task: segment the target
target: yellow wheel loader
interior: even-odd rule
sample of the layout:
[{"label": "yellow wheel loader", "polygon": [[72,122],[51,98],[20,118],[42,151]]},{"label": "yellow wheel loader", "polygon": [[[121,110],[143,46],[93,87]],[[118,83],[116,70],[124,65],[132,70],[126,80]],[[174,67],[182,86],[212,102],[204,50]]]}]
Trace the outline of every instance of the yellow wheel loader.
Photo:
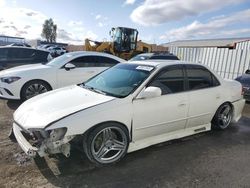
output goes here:
[{"label": "yellow wheel loader", "polygon": [[94,41],[89,39],[85,39],[85,50],[87,51],[91,51],[104,52],[109,53],[124,59],[127,60],[138,54],[143,53],[149,52],[153,51],[151,45],[145,43],[140,41],[137,41],[138,33],[137,29],[121,27],[116,27],[118,28],[112,28],[110,32],[110,34],[112,41],[108,42],[102,42]]}]

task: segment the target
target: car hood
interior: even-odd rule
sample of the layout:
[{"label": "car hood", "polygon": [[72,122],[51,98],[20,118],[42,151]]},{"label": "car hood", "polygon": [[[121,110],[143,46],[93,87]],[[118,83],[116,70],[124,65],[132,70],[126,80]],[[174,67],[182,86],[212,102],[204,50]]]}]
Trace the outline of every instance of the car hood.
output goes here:
[{"label": "car hood", "polygon": [[106,96],[102,94],[96,93],[91,91],[75,85],[76,86],[71,86],[52,91],[35,97],[25,102],[15,111],[14,116],[14,121],[25,129],[34,128],[44,128],[50,123],[60,119],[71,114],[102,103],[110,101],[114,99],[114,97]]},{"label": "car hood", "polygon": [[49,68],[49,66],[41,64],[34,64],[30,65],[24,65],[11,68],[4,70],[0,72],[0,76],[9,75],[16,75],[17,73],[25,71],[42,69]]}]

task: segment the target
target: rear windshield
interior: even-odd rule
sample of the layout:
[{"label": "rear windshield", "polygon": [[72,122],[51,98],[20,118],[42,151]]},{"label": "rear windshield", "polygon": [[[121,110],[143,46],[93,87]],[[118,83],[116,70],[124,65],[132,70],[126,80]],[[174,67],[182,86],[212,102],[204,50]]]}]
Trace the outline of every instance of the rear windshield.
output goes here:
[{"label": "rear windshield", "polygon": [[179,60],[177,56],[171,55],[155,55],[149,58],[152,59],[157,59],[170,60]]}]

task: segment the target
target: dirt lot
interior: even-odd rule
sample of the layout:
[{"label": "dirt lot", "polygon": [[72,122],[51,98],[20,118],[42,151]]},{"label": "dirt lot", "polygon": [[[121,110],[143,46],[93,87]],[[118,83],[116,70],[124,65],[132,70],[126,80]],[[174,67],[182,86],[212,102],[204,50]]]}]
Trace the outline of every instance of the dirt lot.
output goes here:
[{"label": "dirt lot", "polygon": [[0,187],[87,187],[127,187],[155,187],[223,187],[250,187],[250,104],[245,105],[244,114],[239,123],[233,125],[225,131],[213,131],[174,141],[161,144],[129,154],[119,163],[110,167],[97,168],[88,162],[83,153],[76,149],[73,149],[70,159],[62,156],[56,156],[51,158],[32,160],[26,157],[16,143],[9,142],[7,135],[12,123],[12,113],[18,107],[19,102],[0,100],[0,170]]}]

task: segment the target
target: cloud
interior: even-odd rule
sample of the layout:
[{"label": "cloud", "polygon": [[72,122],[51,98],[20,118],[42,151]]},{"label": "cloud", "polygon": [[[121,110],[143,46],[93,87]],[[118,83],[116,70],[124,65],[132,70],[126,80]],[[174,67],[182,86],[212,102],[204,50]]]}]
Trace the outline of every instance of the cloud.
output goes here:
[{"label": "cloud", "polygon": [[96,15],[95,19],[98,20],[102,18],[103,17],[99,14],[97,15]]},{"label": "cloud", "polygon": [[[42,25],[46,19],[50,18],[41,12],[35,10],[19,7],[8,6],[3,3],[5,1],[0,0],[0,6],[2,6],[0,13],[0,34],[5,35],[23,37],[29,40],[32,39],[41,39]],[[95,40],[98,36],[92,31],[84,27],[82,21],[74,20],[64,23],[61,22],[55,18],[53,18],[54,23],[57,24],[57,42],[64,42],[74,44],[83,44],[85,38],[89,38]],[[105,17],[102,17],[100,21],[105,20]]]},{"label": "cloud", "polygon": [[239,3],[245,0],[236,0],[238,1],[232,0],[198,0],[200,1],[194,0],[145,0],[145,2],[135,9],[133,11],[130,16],[133,22],[137,23],[141,25],[147,26],[160,24],[172,21],[177,21],[189,16],[194,16],[211,11],[217,10],[228,5]]},{"label": "cloud", "polygon": [[95,19],[97,22],[97,26],[100,27],[108,26],[111,22],[110,21],[108,18],[108,17],[100,15],[102,14],[97,14],[95,17]]},{"label": "cloud", "polygon": [[0,0],[0,7],[4,7],[5,5],[5,0]]},{"label": "cloud", "polygon": [[72,34],[68,32],[63,29],[58,29],[57,34],[57,38],[65,41],[65,40],[67,41],[72,40],[76,40],[72,38]]},{"label": "cloud", "polygon": [[105,26],[104,25],[102,22],[98,22],[98,26],[101,27]]},{"label": "cloud", "polygon": [[24,29],[28,29],[32,27],[30,25],[26,25],[25,27],[24,25]]},{"label": "cloud", "polygon": [[57,34],[57,41],[60,42],[75,44],[79,45],[83,45],[85,37],[86,38],[90,38],[88,39],[96,40],[98,36],[93,32],[89,30],[90,31],[84,31],[80,33],[70,32],[72,31],[67,31],[64,29],[58,29]]},{"label": "cloud", "polygon": [[[9,7],[4,5],[0,12],[0,33],[4,35],[17,36],[19,36],[30,39],[35,39],[40,38],[41,31],[42,29],[42,25],[45,19],[47,19],[47,16],[40,12],[25,8]],[[27,28],[27,23],[31,24]]]},{"label": "cloud", "polygon": [[2,18],[0,18],[0,24],[3,23],[4,23],[4,19]]},{"label": "cloud", "polygon": [[127,0],[123,3],[126,5],[133,5],[134,4],[136,0]]},{"label": "cloud", "polygon": [[250,19],[250,9],[245,10],[241,11],[235,13],[231,15],[218,17],[212,19],[206,23],[202,23],[198,21],[195,21],[190,24],[186,26],[170,30],[160,37],[160,39],[169,40],[191,39],[200,38],[205,38],[210,37],[208,38],[217,37],[230,37],[241,36],[241,34],[245,33],[250,30],[249,28],[241,28],[230,30],[230,26],[234,26],[236,24],[241,24],[248,23]]},{"label": "cloud", "polygon": [[82,25],[82,21],[70,21],[68,24],[68,26],[72,27],[73,26],[81,26]]},{"label": "cloud", "polygon": [[29,16],[34,16],[38,14],[35,12],[26,12],[26,15]]}]

